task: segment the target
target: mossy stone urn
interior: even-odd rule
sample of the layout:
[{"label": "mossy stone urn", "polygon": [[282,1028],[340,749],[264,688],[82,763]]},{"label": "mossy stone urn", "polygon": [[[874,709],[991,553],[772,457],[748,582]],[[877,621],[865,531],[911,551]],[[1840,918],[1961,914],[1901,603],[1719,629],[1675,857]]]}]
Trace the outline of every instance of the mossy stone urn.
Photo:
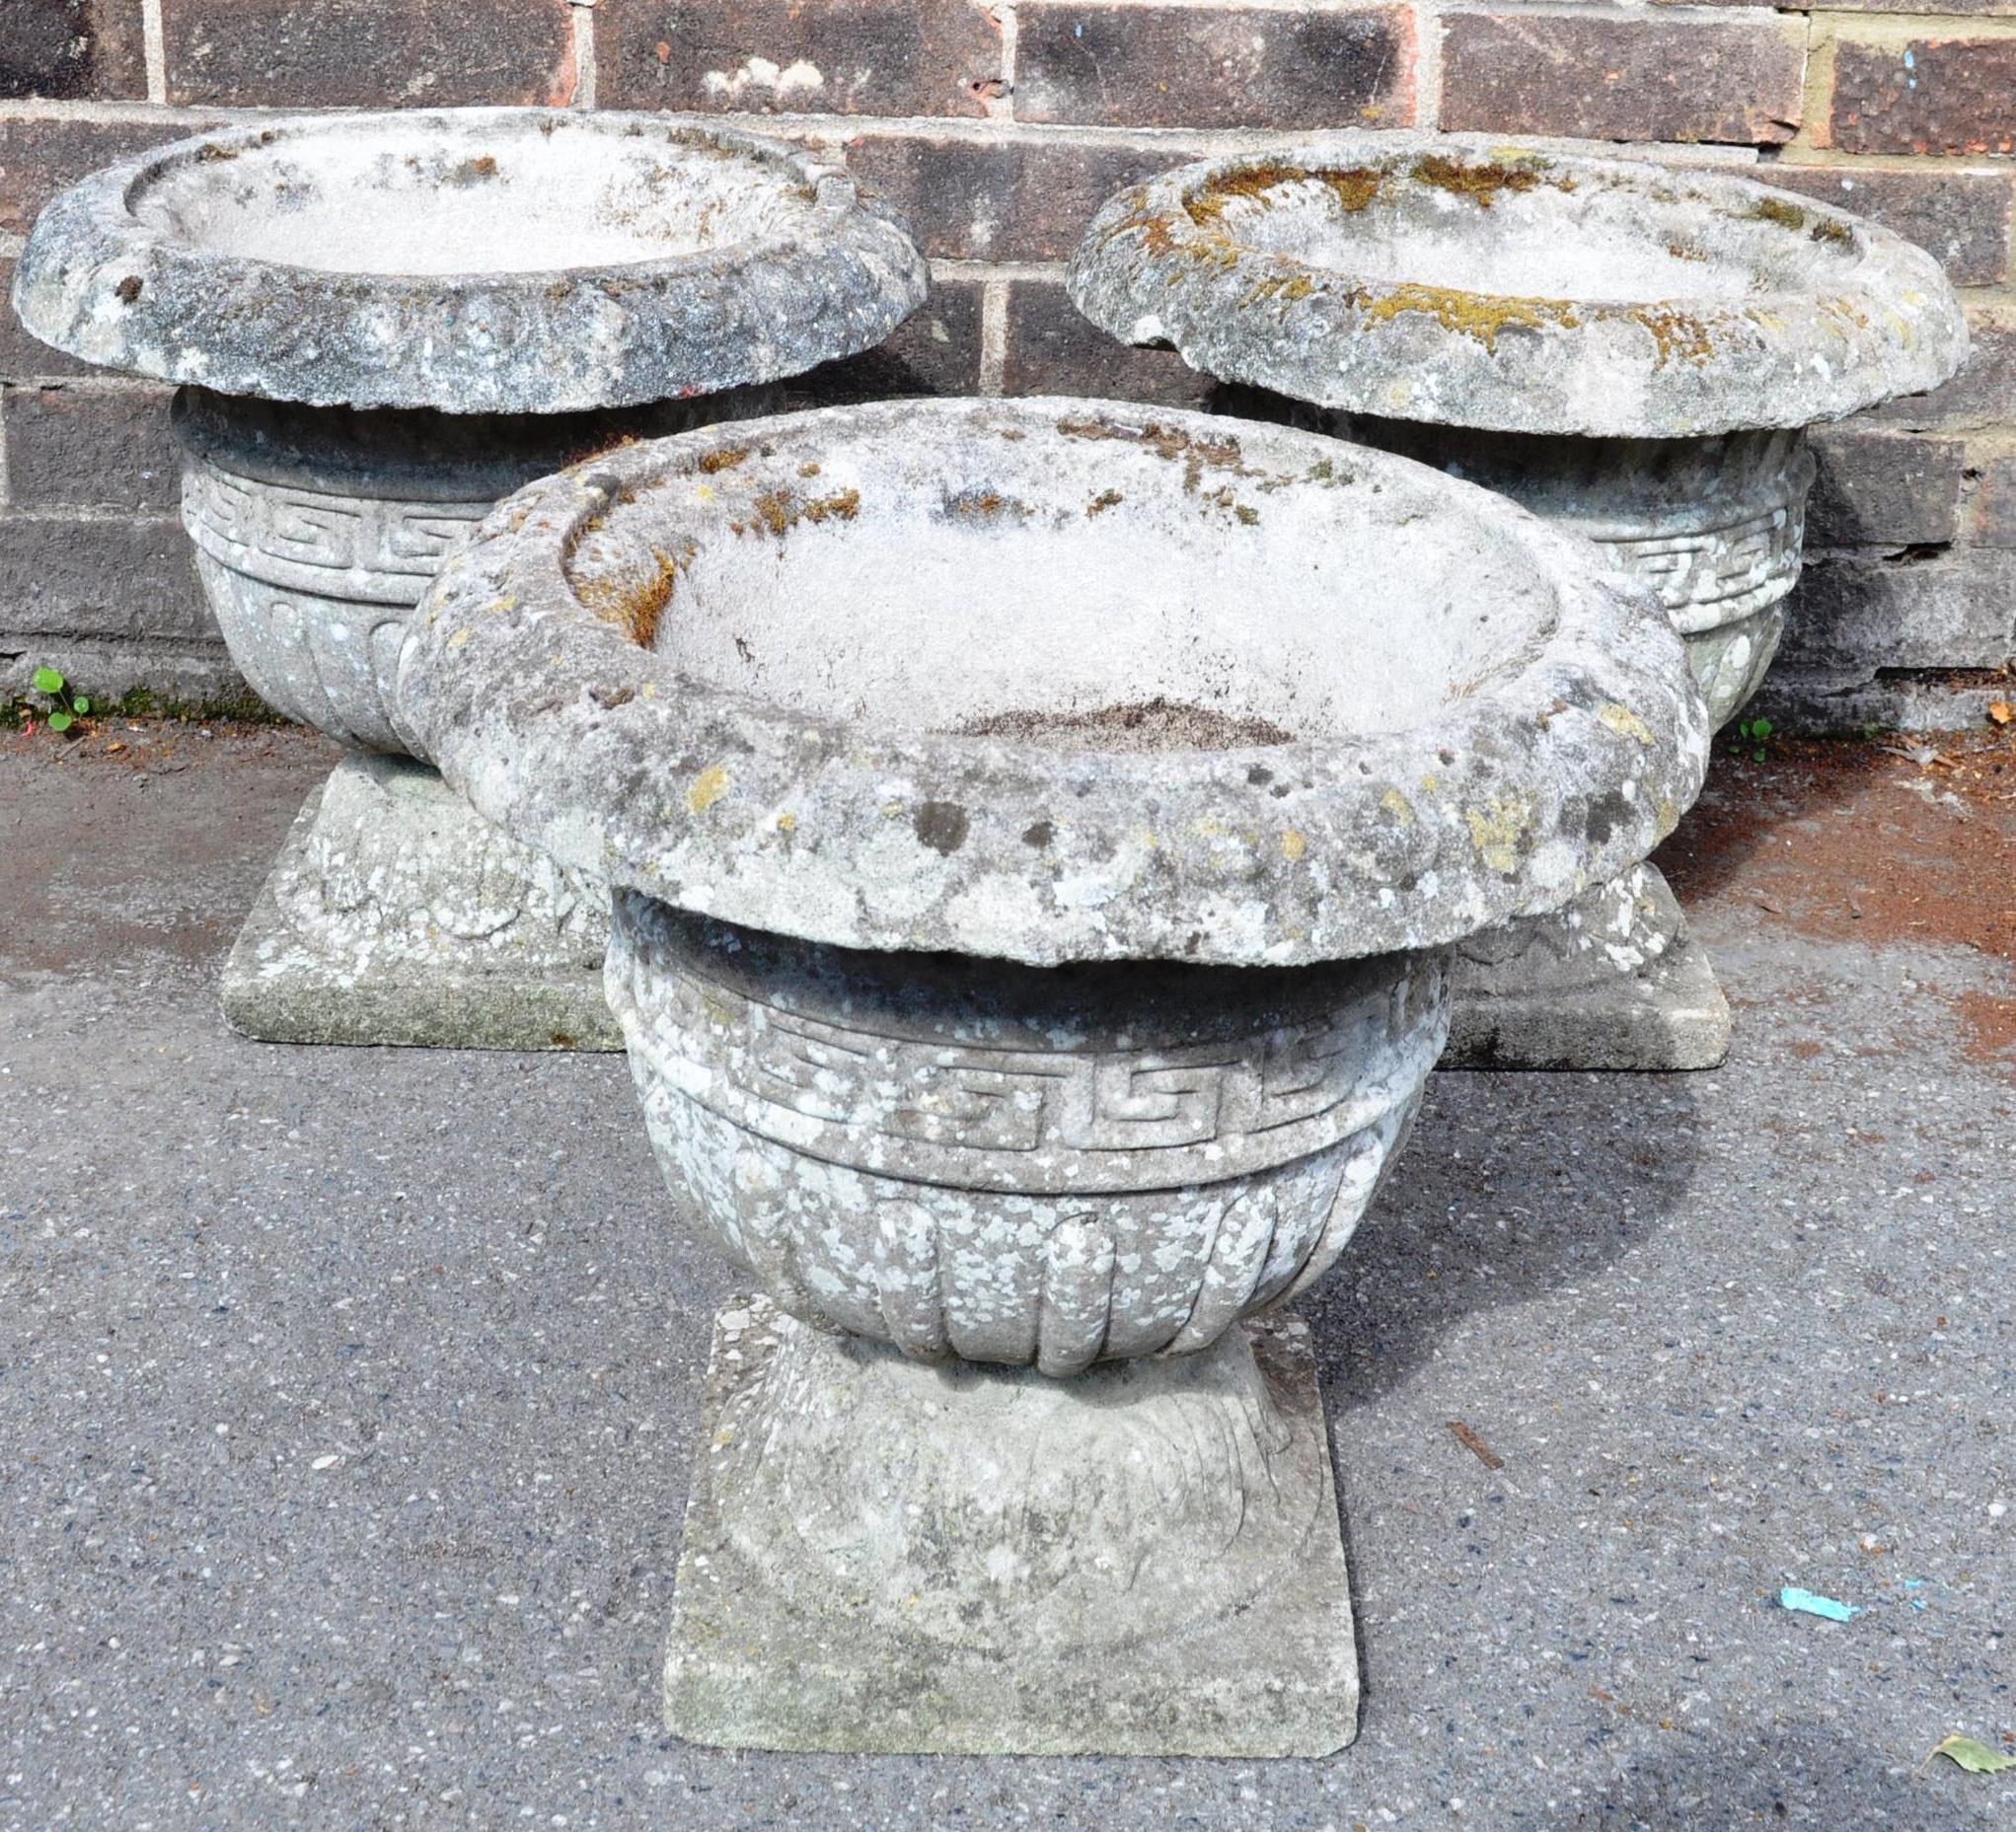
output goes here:
[{"label": "mossy stone urn", "polygon": [[757,1288],[718,1314],[664,1674],[670,1727],[701,1742],[786,1749],[1320,1756],[1354,1735],[1359,1688],[1347,1574],[1309,1332],[1280,1306],[1325,1275],[1395,1165],[1447,1031],[1450,951],[1491,924],[1549,912],[1632,868],[1692,800],[1707,761],[1708,718],[1677,633],[1593,549],[1498,497],[1407,460],[1292,429],[1091,401],[906,402],[758,419],[613,451],[503,502],[422,601],[398,666],[398,717],[487,820],[614,893],[607,987],[679,1222],[719,1249]]},{"label": "mossy stone urn", "polygon": [[308,801],[225,967],[222,1003],[233,1025],[264,1040],[544,1048],[619,1044],[599,991],[607,892],[473,818],[400,727],[389,685],[406,618],[446,557],[501,496],[590,451],[766,406],[764,385],[878,343],[925,296],[925,266],[906,236],[822,160],[726,129],[684,127],[647,116],[507,109],[319,115],[237,126],[158,149],[98,173],[44,207],[19,260],[13,303],[34,335],[84,360],[183,384],[173,409],[184,471],[183,513],[206,595],[237,668],[270,705],[345,744],[351,753]]},{"label": "mossy stone urn", "polygon": [[[1946,381],[1966,356],[1966,328],[1954,293],[1931,256],[1860,217],[1732,176],[1523,148],[1472,136],[1378,135],[1186,165],[1119,193],[1098,212],[1074,257],[1068,285],[1081,311],[1120,339],[1170,343],[1198,370],[1310,404],[1303,423],[1409,455],[1505,494],[1597,544],[1614,566],[1645,584],[1682,636],[1718,727],[1750,698],[1772,661],[1800,565],[1805,500],[1815,471],[1806,428]],[[1457,954],[1453,1063],[1682,1069],[1719,1063],[1730,1040],[1729,1006],[1662,876],[1648,864],[1592,889],[1561,915],[1478,936]]]}]

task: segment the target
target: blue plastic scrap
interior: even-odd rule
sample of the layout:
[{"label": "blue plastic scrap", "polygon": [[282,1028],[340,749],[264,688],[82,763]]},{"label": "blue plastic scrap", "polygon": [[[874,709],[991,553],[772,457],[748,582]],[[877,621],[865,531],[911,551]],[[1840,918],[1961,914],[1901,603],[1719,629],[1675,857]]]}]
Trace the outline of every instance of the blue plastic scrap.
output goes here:
[{"label": "blue plastic scrap", "polygon": [[1785,1586],[1779,1591],[1778,1602],[1782,1609],[1810,1614],[1836,1622],[1847,1622],[1860,1613],[1860,1607],[1824,1596],[1793,1586]]}]

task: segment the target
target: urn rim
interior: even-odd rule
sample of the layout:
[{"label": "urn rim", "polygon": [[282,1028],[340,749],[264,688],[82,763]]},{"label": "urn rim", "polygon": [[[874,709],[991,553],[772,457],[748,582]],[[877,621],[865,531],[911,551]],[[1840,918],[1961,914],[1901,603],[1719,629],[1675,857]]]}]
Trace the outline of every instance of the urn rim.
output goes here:
[{"label": "urn rim", "polygon": [[[1550,909],[1643,857],[1694,797],[1706,767],[1707,719],[1679,639],[1642,590],[1606,569],[1597,550],[1498,497],[1407,460],[1293,429],[1126,403],[1028,398],[890,402],[747,421],[618,450],[509,497],[444,570],[413,618],[399,669],[398,699],[429,755],[483,813],[560,859],[698,914],[842,947],[943,950],[1033,963],[1140,958],[1290,966],[1446,943],[1490,923]],[[1032,576],[1011,606],[1000,582],[934,614],[951,620],[932,666],[1012,669],[1027,634],[1090,648],[1125,611],[1075,589],[1073,568],[1101,564],[1102,538],[1151,604],[1185,603],[1197,554],[1224,546],[1222,589],[1267,597],[1273,563],[1314,566],[1367,551],[1419,567],[1423,543],[1464,554],[1443,608],[1485,660],[1473,681],[1407,673],[1439,638],[1385,612],[1385,578],[1324,584],[1364,623],[1368,688],[1313,684],[1308,737],[1239,725],[1181,748],[1115,750],[1078,734],[1077,714],[1036,735],[955,709],[935,728],[903,722],[904,695],[938,693],[896,638],[869,715],[849,715],[878,637],[841,625],[832,645],[839,682],[794,659],[818,689],[742,687],[739,590],[790,601],[782,636],[814,655],[828,608],[802,605],[866,554],[895,553],[885,597],[936,560],[901,546],[925,520],[982,579],[1005,580],[1055,517],[1062,572]],[[585,542],[645,553],[647,576],[580,572]],[[1466,590],[1504,619],[1498,631],[1471,630],[1455,605]],[[795,541],[816,562],[784,587],[768,582]],[[1360,631],[1338,612],[1336,648],[1297,664],[1333,666]],[[1261,611],[1211,601],[1204,611],[1242,632]],[[1271,665],[1272,650],[1237,651],[1227,679]],[[1174,637],[1140,666],[1189,667]]]},{"label": "urn rim", "polygon": [[899,223],[832,161],[752,133],[644,115],[575,113],[532,107],[292,115],[196,134],[104,168],[52,199],[37,216],[17,266],[12,302],[37,338],[90,362],[225,393],[323,406],[432,408],[453,413],[552,413],[639,404],[782,378],[879,344],[925,299],[926,262]]},{"label": "urn rim", "polygon": [[1898,235],[1850,212],[1733,174],[1565,153],[1483,135],[1343,135],[1185,164],[1114,194],[1092,219],[1070,264],[1068,290],[1082,314],[1123,341],[1172,343],[1194,369],[1337,409],[1498,431],[1652,439],[1813,424],[1944,383],[1966,358],[1968,330],[1956,295],[1934,257]]}]

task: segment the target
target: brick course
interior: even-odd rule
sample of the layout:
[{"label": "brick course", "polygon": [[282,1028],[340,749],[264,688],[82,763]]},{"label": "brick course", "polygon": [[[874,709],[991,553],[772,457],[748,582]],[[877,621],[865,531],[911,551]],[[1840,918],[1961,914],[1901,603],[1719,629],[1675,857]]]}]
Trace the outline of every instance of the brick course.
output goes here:
[{"label": "brick course", "polygon": [[1002,28],[990,10],[969,0],[604,0],[596,12],[600,106],[652,109],[862,113],[893,115],[983,114],[1004,81]]},{"label": "brick course", "polygon": [[242,107],[459,106],[485,104],[564,104],[572,100],[576,81],[569,0],[454,0],[453,5],[427,4],[422,0],[161,0],[171,102]]},{"label": "brick course", "polygon": [[[825,368],[789,391],[793,402],[985,390],[1079,393],[1282,418],[1294,403],[1213,383],[1166,350],[1128,350],[1078,319],[1059,282],[1083,222],[1114,188],[1191,156],[1313,130],[1412,124],[1665,146],[1867,214],[1931,250],[1968,293],[1977,350],[1964,375],[1937,393],[1818,433],[1810,567],[1767,702],[1773,717],[1936,719],[1944,671],[2000,667],[2016,636],[2016,289],[2010,282],[2016,160],[2016,0],[1839,0],[1808,17],[1782,0],[161,0],[166,108],[151,103],[140,0],[0,0],[0,287],[40,203],[96,166],[259,109],[508,103],[695,110],[826,147],[910,219],[937,266],[933,299],[882,350]],[[37,344],[0,313],[0,683],[44,659],[106,692],[148,681],[170,692],[215,692],[231,679],[179,532],[162,387],[104,376]]]},{"label": "brick course", "polygon": [[1734,10],[1693,21],[1592,4],[1563,12],[1512,11],[1451,15],[1444,23],[1442,127],[1535,134],[1575,134],[1598,139],[1774,144],[1791,138],[1800,121],[1806,42],[1803,21]]},{"label": "brick course", "polygon": [[1049,0],[1025,0],[1017,7],[1018,35],[1014,105],[1018,119],[1126,126],[1299,128],[1406,125],[1413,119],[1413,17],[1404,7],[1286,8],[1051,4]]}]

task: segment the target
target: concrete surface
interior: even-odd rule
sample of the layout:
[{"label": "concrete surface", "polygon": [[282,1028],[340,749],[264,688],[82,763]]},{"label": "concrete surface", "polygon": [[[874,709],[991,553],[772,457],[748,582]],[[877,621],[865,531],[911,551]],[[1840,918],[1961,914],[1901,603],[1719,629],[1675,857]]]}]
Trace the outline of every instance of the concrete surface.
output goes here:
[{"label": "concrete surface", "polygon": [[[624,1064],[613,1059],[271,1047],[234,1037],[215,1008],[216,967],[301,799],[336,754],[311,736],[164,730],[0,744],[0,1827],[1095,1827],[1960,1828],[2010,1824],[2016,1782],[1918,1766],[1943,1734],[2016,1735],[2007,1632],[2016,1613],[2010,1160],[2016,1134],[2015,981],[2006,958],[2016,915],[1981,890],[2007,881],[2016,777],[1863,752],[1853,768],[1729,759],[1663,859],[1738,1008],[1729,1064],[1693,1077],[1438,1075],[1402,1173],[1310,1300],[1359,1605],[1366,1707],[1358,1745],[1328,1762],[735,1757],[682,1746],[659,1729],[657,1678],[720,1264],[672,1227]],[[1785,1583],[1865,1605],[1846,1625],[1774,1608]],[[1504,1460],[1488,1469],[1451,1420]]]}]

